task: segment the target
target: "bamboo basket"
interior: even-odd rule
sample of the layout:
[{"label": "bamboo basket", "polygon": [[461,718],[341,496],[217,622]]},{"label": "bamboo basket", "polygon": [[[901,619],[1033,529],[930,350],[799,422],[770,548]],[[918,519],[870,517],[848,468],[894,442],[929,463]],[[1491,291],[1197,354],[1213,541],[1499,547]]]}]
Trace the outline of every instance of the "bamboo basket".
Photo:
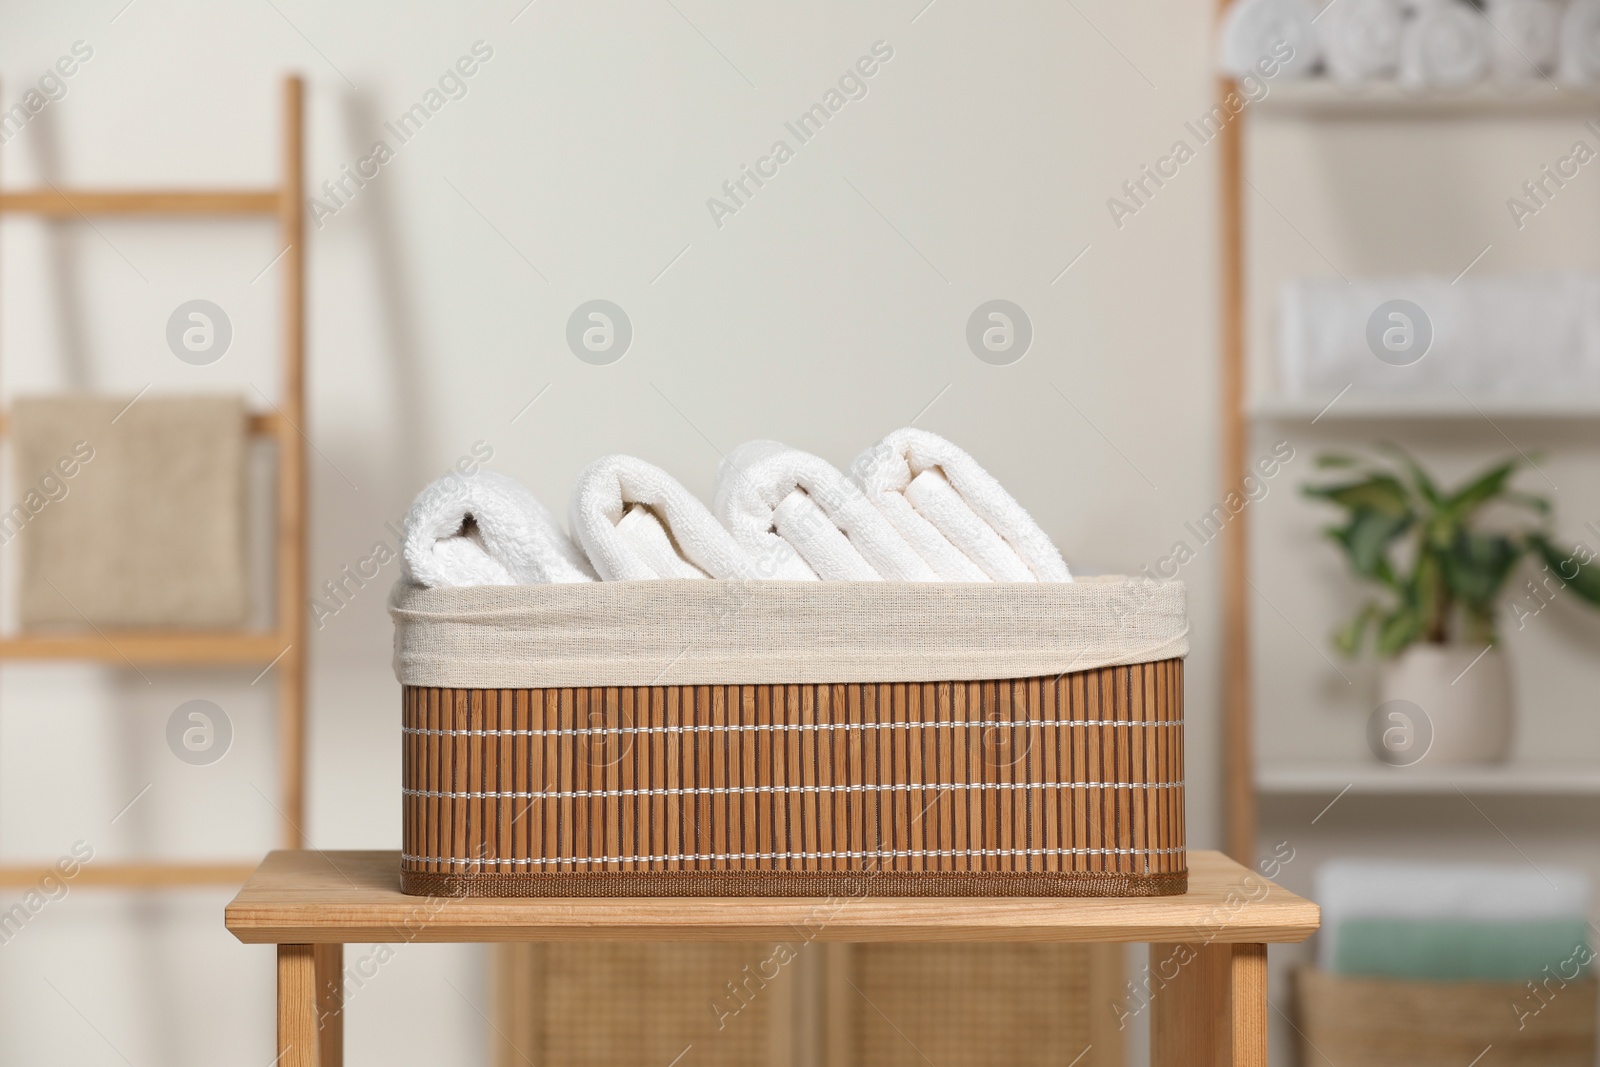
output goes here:
[{"label": "bamboo basket", "polygon": [[[1182,893],[1185,887],[1182,600],[1162,618],[1158,647],[1180,654],[1026,677],[954,678],[956,672],[1083,659],[1082,628],[1095,635],[1106,590],[1038,587],[1005,593],[1026,608],[1066,603],[1089,622],[1014,621],[1011,600],[978,586],[859,593],[849,587],[772,590],[767,582],[741,594],[739,628],[730,626],[712,583],[682,582],[624,592],[603,586],[468,598],[476,590],[430,590],[405,602],[415,622],[397,638],[397,668],[403,683],[403,891],[444,896],[840,896],[881,895],[1144,896]],[[684,670],[689,647],[710,649],[686,667],[722,684],[525,684],[527,680],[615,677],[621,683]],[[625,630],[623,655],[597,660],[571,628],[587,612],[597,617],[592,642]],[[931,673],[928,679],[844,683],[828,677],[863,667]],[[885,602],[856,635],[838,620],[857,599]],[[898,658],[913,623],[933,632],[934,653]],[[473,607],[444,639],[438,638],[440,604]],[[639,636],[612,620],[653,596]],[[703,612],[686,630],[697,644],[674,647],[682,612]],[[416,684],[488,674],[500,685]],[[967,647],[968,633],[990,635],[991,652]],[[464,648],[490,666],[459,670]],[[856,646],[886,633],[862,660]],[[928,611],[949,603],[956,623]]]},{"label": "bamboo basket", "polygon": [[1499,982],[1435,982],[1337,975],[1307,967],[1296,972],[1301,1064],[1359,1064],[1363,1067],[1460,1067],[1478,1060],[1506,1067],[1592,1067],[1596,1058],[1597,996],[1600,986],[1593,977],[1533,988],[1533,983]]}]

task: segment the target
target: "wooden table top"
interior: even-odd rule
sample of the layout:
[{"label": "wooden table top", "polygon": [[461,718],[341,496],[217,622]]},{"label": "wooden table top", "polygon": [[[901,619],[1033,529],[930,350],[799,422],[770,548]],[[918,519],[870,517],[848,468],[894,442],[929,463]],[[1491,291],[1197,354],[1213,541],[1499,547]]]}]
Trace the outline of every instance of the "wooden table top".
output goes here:
[{"label": "wooden table top", "polygon": [[810,939],[834,941],[1300,942],[1318,929],[1319,908],[1214,851],[1189,852],[1189,892],[1181,896],[1146,898],[735,898],[644,899],[432,898],[401,894],[397,851],[276,851],[269,854],[226,910],[226,927],[244,943],[330,943],[570,941],[786,941]]}]

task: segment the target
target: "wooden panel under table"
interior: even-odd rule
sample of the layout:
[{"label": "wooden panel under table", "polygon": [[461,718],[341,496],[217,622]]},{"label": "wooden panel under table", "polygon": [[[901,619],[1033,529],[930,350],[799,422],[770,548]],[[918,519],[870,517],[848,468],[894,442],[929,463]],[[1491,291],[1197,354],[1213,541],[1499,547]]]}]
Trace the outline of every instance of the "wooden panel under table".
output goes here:
[{"label": "wooden panel under table", "polygon": [[413,894],[533,896],[732,895],[1157,895],[1181,892],[1185,875],[1182,662],[1176,659],[1039,678],[972,682],[623,687],[499,690],[406,687],[404,693],[404,886]]}]

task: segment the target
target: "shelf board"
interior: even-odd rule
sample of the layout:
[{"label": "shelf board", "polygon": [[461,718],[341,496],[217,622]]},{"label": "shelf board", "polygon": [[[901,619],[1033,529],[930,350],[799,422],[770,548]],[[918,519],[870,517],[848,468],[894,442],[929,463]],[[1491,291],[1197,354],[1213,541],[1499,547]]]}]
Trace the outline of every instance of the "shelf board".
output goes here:
[{"label": "shelf board", "polygon": [[1343,792],[1371,795],[1456,795],[1457,790],[1470,796],[1492,795],[1515,796],[1600,796],[1600,767],[1574,764],[1542,764],[1518,763],[1472,766],[1430,766],[1425,762],[1411,767],[1390,767],[1369,759],[1362,762],[1286,764],[1258,768],[1255,781],[1258,792],[1271,795],[1311,795],[1333,797]]},{"label": "shelf board", "polygon": [[1549,397],[1501,397],[1468,400],[1459,395],[1431,396],[1343,396],[1335,401],[1275,396],[1258,396],[1249,403],[1248,414],[1256,421],[1296,422],[1301,421],[1411,420],[1464,421],[1501,420],[1583,420],[1600,419],[1600,397],[1577,394]]},{"label": "shelf board", "polygon": [[287,641],[276,632],[121,630],[101,630],[89,632],[66,631],[20,633],[0,638],[0,660],[79,660],[146,665],[198,665],[202,664],[267,665],[286,651]]},{"label": "shelf board", "polygon": [[1251,105],[1248,112],[1277,117],[1407,119],[1538,116],[1542,114],[1559,116],[1591,112],[1600,102],[1600,87],[1556,87],[1542,80],[1508,86],[1485,82],[1456,91],[1416,91],[1404,89],[1391,80],[1349,88],[1327,79],[1273,82],[1268,95]]}]

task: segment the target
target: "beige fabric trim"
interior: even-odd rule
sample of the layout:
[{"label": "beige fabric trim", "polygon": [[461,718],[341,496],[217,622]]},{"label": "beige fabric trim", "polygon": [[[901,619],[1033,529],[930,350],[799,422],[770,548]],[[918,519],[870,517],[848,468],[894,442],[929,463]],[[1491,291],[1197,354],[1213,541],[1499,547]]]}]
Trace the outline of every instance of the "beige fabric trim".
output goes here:
[{"label": "beige fabric trim", "polygon": [[501,587],[425,588],[402,581],[391,594],[390,609],[396,625],[394,667],[400,682],[414,686],[481,688],[727,684],[800,684],[1025,678],[1182,657],[1189,651],[1184,584],[1124,578],[1091,578],[1068,583],[876,583],[679,580]]}]

